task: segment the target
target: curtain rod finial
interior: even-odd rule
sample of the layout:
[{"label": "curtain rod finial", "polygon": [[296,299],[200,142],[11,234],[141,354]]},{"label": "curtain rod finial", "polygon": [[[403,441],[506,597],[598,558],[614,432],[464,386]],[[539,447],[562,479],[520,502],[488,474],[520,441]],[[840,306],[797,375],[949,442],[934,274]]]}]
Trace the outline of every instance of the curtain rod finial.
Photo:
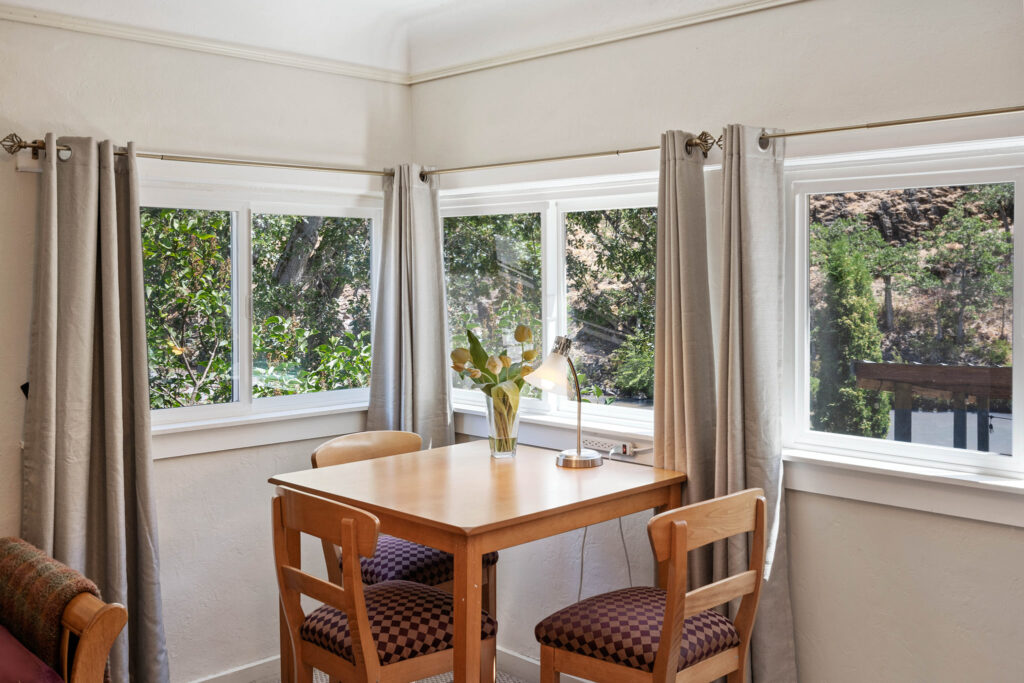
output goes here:
[{"label": "curtain rod finial", "polygon": [[7,152],[13,156],[27,145],[21,137],[15,133],[10,133],[0,141],[0,146]]}]

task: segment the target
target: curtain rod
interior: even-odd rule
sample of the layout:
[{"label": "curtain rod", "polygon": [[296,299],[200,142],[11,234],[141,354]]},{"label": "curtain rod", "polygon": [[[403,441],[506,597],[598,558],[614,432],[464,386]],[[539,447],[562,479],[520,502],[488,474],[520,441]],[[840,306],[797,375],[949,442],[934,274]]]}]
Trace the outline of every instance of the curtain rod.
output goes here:
[{"label": "curtain rod", "polygon": [[[761,140],[854,130],[920,123],[1019,112],[1024,111],[1024,105],[999,108],[884,121],[816,129],[768,134],[762,133]],[[506,167],[555,161],[572,160],[658,150],[661,146],[648,146],[626,149],[541,158],[423,171],[424,176]],[[722,146],[722,137],[716,138],[706,131],[687,142],[688,151],[692,146],[700,147],[706,156],[712,145]]]},{"label": "curtain rod", "polygon": [[[910,118],[769,134],[762,133],[760,140],[857,130],[1011,113],[1024,111],[1024,105]],[[293,163],[281,163],[251,160],[137,152],[136,157],[173,161],[241,166],[279,168],[383,176],[392,176],[393,172]],[[540,158],[424,171],[420,177],[468,171],[508,167],[537,163],[592,158],[658,150],[660,145],[634,148]],[[34,158],[46,145],[41,139],[27,142],[14,133],[10,133],[0,143],[3,149],[12,155],[23,149],[32,149]],[[705,131],[687,141],[687,149],[700,148],[705,156],[713,146],[722,147],[722,138]],[[58,146],[59,150],[66,151],[71,149],[65,146]],[[120,156],[126,152],[115,152]]]},{"label": "curtain rod", "polygon": [[[136,152],[135,157],[171,161],[238,166],[279,168],[297,170],[306,170],[379,176],[392,176],[394,172],[296,163],[286,163],[216,157],[193,156],[144,152]],[[41,140],[26,141],[14,133],[9,133],[0,143],[4,150],[13,155],[24,149],[32,149],[33,158],[38,158],[39,151],[45,149],[45,142]],[[70,151],[70,147],[57,145],[58,151]],[[122,156],[128,153],[122,151],[115,151],[115,155]]]}]

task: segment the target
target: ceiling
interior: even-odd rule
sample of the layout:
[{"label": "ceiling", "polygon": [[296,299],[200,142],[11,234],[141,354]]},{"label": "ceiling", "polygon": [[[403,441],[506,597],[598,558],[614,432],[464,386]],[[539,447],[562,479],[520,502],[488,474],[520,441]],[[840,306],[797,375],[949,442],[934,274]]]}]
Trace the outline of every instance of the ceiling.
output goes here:
[{"label": "ceiling", "polygon": [[[350,64],[416,77],[501,63],[700,21],[792,2],[796,0],[239,0],[5,0],[0,8],[20,8],[150,32],[180,36]],[[50,17],[44,24],[70,26],[60,17]],[[95,33],[117,34],[113,31],[91,30]]]}]

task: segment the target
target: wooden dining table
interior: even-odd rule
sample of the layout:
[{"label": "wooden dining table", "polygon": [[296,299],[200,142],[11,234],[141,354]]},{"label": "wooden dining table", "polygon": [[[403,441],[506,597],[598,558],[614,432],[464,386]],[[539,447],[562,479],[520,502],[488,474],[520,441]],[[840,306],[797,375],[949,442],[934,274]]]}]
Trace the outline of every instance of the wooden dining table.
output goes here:
[{"label": "wooden dining table", "polygon": [[[364,509],[379,517],[381,532],[447,551],[454,556],[454,683],[477,683],[480,679],[479,615],[481,610],[482,556],[487,553],[648,509],[663,510],[680,506],[685,473],[610,460],[600,467],[585,469],[566,469],[555,466],[555,451],[520,445],[514,458],[498,459],[490,458],[488,443],[484,440],[279,475],[270,478],[269,483],[298,490]],[[292,681],[291,648],[282,631],[282,681]]]}]

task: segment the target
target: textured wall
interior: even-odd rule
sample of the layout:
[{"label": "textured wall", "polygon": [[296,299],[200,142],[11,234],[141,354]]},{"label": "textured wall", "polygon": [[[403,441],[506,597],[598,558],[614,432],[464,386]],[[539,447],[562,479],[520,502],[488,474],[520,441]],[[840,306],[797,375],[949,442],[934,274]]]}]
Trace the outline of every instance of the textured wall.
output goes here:
[{"label": "textured wall", "polygon": [[840,683],[923,681],[943,682],[978,681],[1016,683],[1024,679],[1024,652],[1019,645],[1024,634],[1020,611],[1024,603],[1024,529],[790,491],[788,498],[791,535],[792,581],[798,636],[801,680]]}]

